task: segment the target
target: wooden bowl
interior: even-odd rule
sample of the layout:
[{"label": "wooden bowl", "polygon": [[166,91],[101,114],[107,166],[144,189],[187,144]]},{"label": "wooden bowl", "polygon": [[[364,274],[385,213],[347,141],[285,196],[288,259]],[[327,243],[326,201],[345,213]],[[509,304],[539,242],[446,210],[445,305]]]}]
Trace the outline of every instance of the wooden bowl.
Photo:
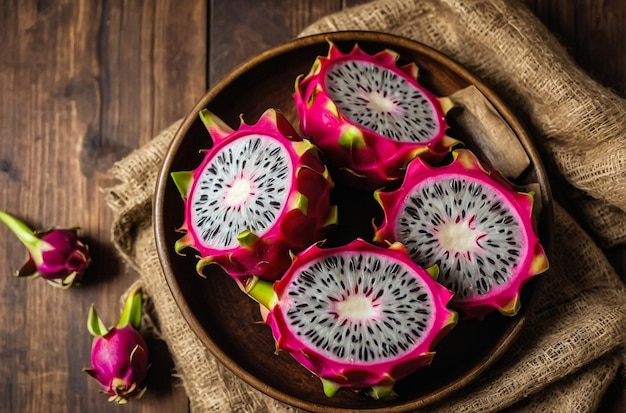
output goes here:
[{"label": "wooden bowl", "polygon": [[324,396],[319,380],[284,353],[274,356],[274,344],[269,328],[256,322],[260,320],[258,305],[240,291],[233,281],[217,268],[210,268],[205,279],[196,274],[193,252],[185,257],[176,255],[173,244],[182,235],[174,230],[183,223],[183,204],[169,172],[195,169],[203,157],[198,150],[211,146],[210,139],[196,113],[203,108],[208,108],[232,127],[238,127],[240,114],[249,123],[254,123],[265,110],[271,107],[279,109],[298,126],[293,100],[294,81],[298,75],[307,73],[316,57],[327,53],[329,38],[343,50],[349,50],[356,42],[366,51],[372,53],[387,48],[395,50],[404,62],[415,61],[420,69],[420,83],[439,95],[444,96],[472,84],[483,93],[513,130],[530,158],[531,166],[519,179],[519,184],[538,183],[541,188],[542,211],[539,218],[540,237],[547,248],[551,243],[551,197],[546,175],[537,152],[520,122],[493,92],[460,65],[435,50],[405,38],[373,32],[339,32],[297,39],[268,50],[237,67],[206,93],[185,119],[168,150],[158,178],[154,212],[154,228],[159,256],[169,287],[184,317],[200,340],[216,358],[240,378],[255,388],[284,403],[315,412],[343,412],[366,409],[370,412],[405,412],[442,400],[467,385],[501,357],[523,328],[540,284],[535,280],[525,287],[522,297],[522,310],[516,317],[507,317],[494,314],[481,321],[462,321],[439,343],[433,363],[397,383],[398,398],[390,401],[377,401],[344,389],[331,399]]}]

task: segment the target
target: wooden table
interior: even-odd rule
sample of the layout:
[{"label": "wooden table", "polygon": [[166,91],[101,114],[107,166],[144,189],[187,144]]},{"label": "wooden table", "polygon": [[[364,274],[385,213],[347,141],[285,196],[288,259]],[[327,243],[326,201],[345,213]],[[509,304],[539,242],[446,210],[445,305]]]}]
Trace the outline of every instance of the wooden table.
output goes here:
[{"label": "wooden table", "polygon": [[[55,290],[41,280],[14,279],[10,274],[24,262],[26,251],[3,225],[0,229],[0,311],[2,318],[0,333],[0,412],[119,412],[119,407],[107,402],[94,381],[80,370],[88,366],[91,338],[86,329],[88,309],[93,302],[107,324],[113,324],[118,318],[119,296],[138,276],[121,261],[110,241],[111,212],[106,207],[101,189],[114,183],[107,170],[117,161],[151,139],[160,130],[185,114],[212,84],[239,62],[296,35],[302,28],[326,14],[365,1],[361,0],[270,0],[259,2],[235,0],[197,1],[114,1],[60,0],[30,1],[4,0],[0,7],[0,208],[17,215],[35,228],[80,225],[94,257],[84,285],[68,291]],[[593,76],[626,98],[626,10],[623,1],[591,1],[525,0],[528,5],[562,41],[580,63]],[[169,375],[172,364],[162,343],[154,342],[151,348],[156,355],[149,380],[150,389],[144,398],[125,407],[124,412],[187,412],[189,403],[181,386]],[[623,276],[625,255],[621,249],[610,253]],[[620,385],[615,385],[606,405],[614,405]]]}]

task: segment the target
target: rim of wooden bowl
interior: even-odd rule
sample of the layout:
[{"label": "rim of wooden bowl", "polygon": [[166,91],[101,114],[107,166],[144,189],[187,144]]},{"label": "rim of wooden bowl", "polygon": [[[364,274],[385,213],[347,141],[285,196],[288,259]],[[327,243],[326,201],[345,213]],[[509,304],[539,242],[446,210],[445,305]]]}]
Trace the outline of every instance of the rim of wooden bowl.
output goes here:
[{"label": "rim of wooden bowl", "polygon": [[[542,243],[547,252],[551,251],[552,237],[552,198],[546,173],[538,153],[523,124],[492,90],[487,87],[483,82],[454,60],[440,52],[423,44],[403,37],[379,32],[347,31],[343,32],[326,33],[299,38],[279,45],[259,54],[236,67],[212,87],[206,93],[184,119],[168,149],[157,179],[153,216],[154,230],[158,254],[167,283],[178,307],[191,329],[216,359],[249,385],[277,400],[296,407],[316,412],[353,412],[358,410],[313,403],[286,393],[269,385],[249,372],[228,356],[206,331],[184,297],[171,263],[172,245],[167,244],[164,217],[165,188],[170,178],[171,166],[177,151],[184,140],[191,126],[197,119],[197,112],[204,108],[225,88],[241,76],[263,63],[296,49],[330,41],[337,42],[364,42],[379,43],[384,47],[399,47],[423,55],[449,69],[472,85],[476,86],[491,103],[514,131],[527,153],[537,175],[537,180],[542,189]],[[396,413],[410,411],[441,400],[466,386],[500,358],[516,338],[526,323],[527,316],[526,312],[516,317],[502,338],[490,352],[466,374],[428,395],[396,405],[376,407],[374,402],[367,412],[383,412]],[[533,293],[526,304],[529,308],[537,294]]]}]

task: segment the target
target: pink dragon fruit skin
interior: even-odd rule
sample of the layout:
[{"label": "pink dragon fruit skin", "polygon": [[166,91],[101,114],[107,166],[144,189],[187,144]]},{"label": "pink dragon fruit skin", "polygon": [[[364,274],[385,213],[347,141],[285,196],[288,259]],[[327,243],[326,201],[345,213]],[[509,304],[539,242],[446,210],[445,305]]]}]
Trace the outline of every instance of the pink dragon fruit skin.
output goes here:
[{"label": "pink dragon fruit skin", "polygon": [[[378,247],[359,238],[344,246],[325,248],[313,245],[295,257],[292,265],[283,278],[275,283],[253,279],[246,285],[246,292],[261,304],[264,321],[271,329],[276,345],[276,354],[280,350],[286,351],[298,362],[321,379],[325,394],[330,398],[341,388],[364,391],[374,398],[388,399],[396,396],[393,387],[396,382],[429,363],[435,355],[433,349],[437,342],[456,324],[457,314],[445,307],[453,294],[434,280],[437,275],[436,267],[426,270],[414,264],[400,243],[396,243],[388,248]],[[318,265],[325,265],[323,260],[331,256],[330,261],[344,258],[348,260],[362,254],[366,263],[371,256],[387,258],[392,265],[401,264],[396,268],[406,268],[421,286],[420,293],[421,298],[428,296],[431,319],[422,324],[423,336],[396,354],[370,361],[363,361],[363,357],[346,354],[340,356],[314,343],[325,335],[321,331],[318,337],[300,332],[294,326],[292,312],[303,305],[301,286],[307,270]],[[373,281],[381,274],[389,275],[384,269],[378,273],[374,272],[369,285],[359,290],[358,284],[350,284],[356,279],[335,274],[337,281],[352,286],[346,294],[329,299],[339,309],[339,304],[361,294],[370,298],[376,296],[371,302],[388,311],[387,303],[393,299],[382,292],[384,279]],[[380,315],[364,315],[362,320],[343,320],[342,326],[353,322],[349,329],[360,323],[366,323],[375,330],[377,324],[382,325]],[[321,324],[324,317],[338,318],[342,315],[330,305],[325,308],[317,321],[311,320],[307,325]],[[404,284],[396,292],[406,297],[416,293],[415,284]],[[325,305],[319,290],[311,293],[315,301],[312,305]],[[381,343],[373,345],[373,352],[380,351]],[[411,319],[411,329],[421,322]],[[334,340],[331,333],[326,333],[330,341]],[[396,334],[392,327],[386,334]],[[370,336],[361,341],[373,340]],[[380,268],[389,269],[384,265]]]},{"label": "pink dragon fruit skin", "polygon": [[[400,188],[390,192],[376,191],[375,195],[384,210],[383,224],[375,229],[374,241],[379,243],[402,242],[418,265],[438,265],[440,269],[439,282],[456,293],[450,304],[467,318],[482,318],[496,309],[505,315],[513,316],[520,310],[520,290],[530,278],[547,270],[549,266],[545,252],[536,234],[532,216],[534,194],[516,191],[512,184],[466,149],[453,150],[453,161],[446,166],[432,167],[418,158],[409,165],[405,180]],[[467,183],[467,192],[461,192],[461,180]],[[494,211],[494,219],[488,218],[490,210]]]},{"label": "pink dragon fruit skin", "polygon": [[8,226],[28,250],[29,254],[28,260],[15,275],[19,277],[40,277],[44,279],[51,285],[58,288],[66,289],[81,282],[84,272],[91,260],[87,245],[80,240],[77,234],[79,228],[55,228],[44,231],[34,231],[27,227],[23,222],[3,211],[0,211],[0,220]]},{"label": "pink dragon fruit skin", "polygon": [[[333,183],[325,166],[320,160],[315,146],[300,137],[286,118],[280,112],[269,108],[253,126],[243,122],[235,132],[215,115],[207,110],[200,111],[200,116],[213,140],[213,146],[207,150],[203,162],[193,172],[172,172],[172,176],[184,199],[185,219],[180,231],[186,234],[177,241],[175,248],[178,253],[188,247],[197,250],[200,256],[196,266],[199,274],[206,265],[216,264],[223,268],[232,278],[239,279],[254,276],[271,280],[277,280],[291,263],[291,253],[296,253],[322,238],[328,228],[336,223],[336,207],[330,204],[330,194]],[[261,232],[246,227],[232,235],[238,241],[233,245],[208,245],[194,226],[194,206],[192,200],[195,191],[200,190],[203,173],[212,160],[220,154],[222,150],[235,142],[258,136],[275,141],[285,149],[291,162],[290,171],[284,182],[276,183],[288,191],[288,196],[273,222]]]},{"label": "pink dragon fruit skin", "polygon": [[[424,156],[436,161],[449,152],[450,147],[459,142],[445,135],[447,124],[444,114],[453,106],[448,98],[439,98],[418,84],[418,67],[413,63],[400,67],[396,64],[399,55],[389,49],[372,55],[366,53],[356,44],[349,53],[344,54],[331,41],[328,56],[318,56],[308,75],[297,77],[294,96],[302,131],[321,149],[329,164],[335,168],[332,172],[335,179],[350,186],[368,190],[379,189],[402,179],[408,162],[418,156]],[[409,116],[408,111],[401,106],[418,102],[432,109],[432,113],[425,114],[433,129],[428,136],[418,134],[416,124],[406,121],[406,129],[382,134],[372,128],[378,128],[375,123],[368,125],[358,119],[351,108],[341,109],[337,102],[345,95],[361,100],[354,105],[375,105],[372,93],[378,93],[389,106],[388,111],[404,122]],[[331,96],[328,75],[337,64],[354,62],[374,65],[384,72],[392,73],[404,82],[403,89],[405,93],[413,93],[412,97],[398,97],[379,89],[380,85],[370,84],[363,80],[355,83],[351,91],[335,92],[338,96]]]},{"label": "pink dragon fruit skin", "polygon": [[141,290],[137,288],[130,292],[125,302],[124,309],[116,326],[110,329],[106,328],[98,316],[93,305],[90,311],[88,323],[88,329],[94,337],[91,352],[91,368],[84,370],[100,384],[103,392],[109,396],[109,401],[121,404],[127,403],[129,398],[140,398],[147,388],[141,385],[147,375],[149,358],[147,345],[143,337],[137,330],[140,324],[142,305]]},{"label": "pink dragon fruit skin", "polygon": [[112,329],[107,337],[99,337],[94,340],[92,350],[91,363],[94,367],[90,373],[102,387],[105,393],[112,397],[111,401],[123,404],[129,397],[137,397],[146,389],[137,386],[146,378],[148,362],[147,346],[142,336],[132,327],[128,326],[120,329]]},{"label": "pink dragon fruit skin", "polygon": [[[38,267],[38,271],[41,277],[48,280],[65,278],[70,274],[82,274],[90,260],[86,245],[79,240],[76,229],[54,229],[49,231],[38,234],[41,240],[49,244],[54,247],[53,249],[42,253],[43,263]],[[73,281],[77,281],[75,277]]]}]

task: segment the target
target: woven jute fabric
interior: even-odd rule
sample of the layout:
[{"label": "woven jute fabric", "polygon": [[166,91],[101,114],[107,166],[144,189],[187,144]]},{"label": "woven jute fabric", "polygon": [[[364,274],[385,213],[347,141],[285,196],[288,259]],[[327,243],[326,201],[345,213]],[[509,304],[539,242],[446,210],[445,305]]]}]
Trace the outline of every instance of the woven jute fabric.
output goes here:
[{"label": "woven jute fabric", "polygon": [[[555,247],[550,259],[551,269],[543,276],[544,282],[525,329],[505,355],[474,382],[443,402],[424,410],[431,412],[490,412],[494,411],[563,412],[586,412],[596,410],[606,389],[623,367],[626,326],[626,293],[623,285],[600,248],[626,242],[626,102],[595,82],[577,67],[557,41],[524,6],[511,1],[491,0],[462,1],[456,0],[380,0],[323,18],[305,30],[302,35],[331,31],[359,29],[393,33],[423,42],[449,55],[474,72],[506,101],[528,124],[554,179],[565,181],[572,189],[565,202],[573,209],[576,220],[557,203],[555,207]],[[167,285],[157,256],[151,221],[152,203],[157,173],[168,146],[178,126],[178,121],[146,145],[114,165],[111,172],[120,182],[105,191],[106,202],[114,213],[113,240],[121,253],[136,270],[149,298],[151,313],[161,336],[167,343],[195,412],[282,412],[297,411],[258,392],[241,381],[217,362],[196,337],[179,312]]]}]

